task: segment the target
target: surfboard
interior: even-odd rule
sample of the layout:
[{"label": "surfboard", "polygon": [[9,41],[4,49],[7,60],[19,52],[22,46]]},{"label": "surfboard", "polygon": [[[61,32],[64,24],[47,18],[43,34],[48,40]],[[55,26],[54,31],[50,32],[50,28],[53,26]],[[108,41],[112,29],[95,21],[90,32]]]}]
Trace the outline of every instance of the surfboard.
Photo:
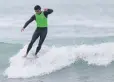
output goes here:
[{"label": "surfboard", "polygon": [[24,63],[24,66],[27,66],[32,64],[33,65],[37,63],[38,58],[32,57],[27,57],[23,58],[24,62],[23,60]]}]

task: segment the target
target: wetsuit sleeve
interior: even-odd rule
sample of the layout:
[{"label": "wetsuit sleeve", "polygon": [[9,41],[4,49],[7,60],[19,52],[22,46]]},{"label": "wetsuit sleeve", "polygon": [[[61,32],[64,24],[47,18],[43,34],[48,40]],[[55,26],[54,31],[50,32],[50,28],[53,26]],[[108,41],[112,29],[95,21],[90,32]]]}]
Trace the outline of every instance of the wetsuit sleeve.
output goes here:
[{"label": "wetsuit sleeve", "polygon": [[26,28],[28,25],[29,24],[34,20],[35,20],[35,15],[33,15],[25,24],[23,27],[24,28]]},{"label": "wetsuit sleeve", "polygon": [[44,14],[46,17],[53,12],[53,9],[49,9],[46,11],[44,11]]}]

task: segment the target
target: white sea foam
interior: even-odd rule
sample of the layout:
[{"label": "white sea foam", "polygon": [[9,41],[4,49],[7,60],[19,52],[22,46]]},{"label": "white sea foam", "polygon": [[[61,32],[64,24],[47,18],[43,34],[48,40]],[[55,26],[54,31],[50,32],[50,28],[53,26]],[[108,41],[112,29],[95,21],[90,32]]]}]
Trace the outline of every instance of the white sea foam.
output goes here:
[{"label": "white sea foam", "polygon": [[85,61],[90,65],[102,66],[106,66],[110,64],[114,59],[114,43],[101,43],[103,44],[92,45],[68,46],[58,47],[54,46],[50,47],[46,46],[43,46],[42,49],[38,55],[39,55],[39,57],[38,59],[32,58],[36,47],[34,46],[30,52],[28,56],[28,58],[22,58],[26,51],[27,45],[25,45],[23,49],[20,50],[17,54],[10,58],[10,63],[9,67],[5,70],[4,75],[7,76],[9,77],[7,78],[27,78],[35,76],[40,76],[46,74],[48,74],[57,70],[59,70],[76,62],[81,59],[81,60]]}]

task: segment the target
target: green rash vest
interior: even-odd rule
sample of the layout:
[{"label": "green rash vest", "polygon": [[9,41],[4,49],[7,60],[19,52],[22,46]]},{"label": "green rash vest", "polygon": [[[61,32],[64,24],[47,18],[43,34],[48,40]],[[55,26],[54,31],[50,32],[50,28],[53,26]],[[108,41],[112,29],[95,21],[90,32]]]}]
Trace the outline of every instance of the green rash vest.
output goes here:
[{"label": "green rash vest", "polygon": [[36,20],[37,28],[44,28],[48,26],[47,22],[47,18],[45,16],[43,12],[40,14],[35,14]]}]

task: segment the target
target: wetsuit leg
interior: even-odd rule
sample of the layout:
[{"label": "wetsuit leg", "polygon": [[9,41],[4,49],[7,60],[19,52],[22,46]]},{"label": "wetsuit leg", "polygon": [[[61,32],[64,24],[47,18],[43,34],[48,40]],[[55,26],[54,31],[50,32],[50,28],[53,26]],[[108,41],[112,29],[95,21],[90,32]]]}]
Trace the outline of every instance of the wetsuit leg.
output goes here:
[{"label": "wetsuit leg", "polygon": [[44,28],[41,30],[39,43],[36,49],[35,55],[37,55],[37,54],[41,48],[42,45],[46,37],[47,33],[47,28]]},{"label": "wetsuit leg", "polygon": [[39,28],[37,28],[34,33],[32,37],[32,39],[28,46],[28,48],[26,54],[28,54],[33,45],[33,44],[39,36],[40,35],[40,31],[37,29]]}]

